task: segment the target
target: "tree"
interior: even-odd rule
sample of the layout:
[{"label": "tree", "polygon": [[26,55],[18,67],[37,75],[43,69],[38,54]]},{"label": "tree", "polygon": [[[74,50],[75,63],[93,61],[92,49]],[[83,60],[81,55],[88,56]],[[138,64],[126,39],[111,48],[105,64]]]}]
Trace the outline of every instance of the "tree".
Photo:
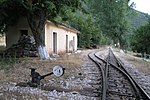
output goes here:
[{"label": "tree", "polygon": [[76,10],[81,8],[82,3],[84,0],[80,1],[82,0],[5,0],[2,2],[0,2],[1,9],[0,7],[1,12],[3,12],[0,19],[1,21],[0,25],[1,27],[1,28],[5,26],[7,27],[13,24],[12,23],[16,22],[19,17],[23,16],[27,18],[28,22],[29,25],[33,34],[38,50],[38,51],[40,58],[44,59],[48,59],[49,57],[48,53],[46,50],[44,41],[42,37],[42,34],[44,34],[44,29],[45,23],[47,19],[54,19],[57,15],[57,14],[61,13],[65,11],[64,7],[66,7],[70,8],[72,12],[75,12]]},{"label": "tree", "polygon": [[127,34],[129,26],[128,23],[126,14],[128,6],[128,4],[129,0],[93,0],[89,0],[94,15],[97,20],[98,24],[99,23],[102,30],[102,33],[109,38],[110,42],[112,39],[114,42],[115,43],[119,42],[122,49],[123,48],[124,48],[125,41],[124,40],[126,39],[123,39],[123,35],[126,34]]},{"label": "tree", "polygon": [[100,45],[102,42],[102,38],[101,29],[100,29],[98,24],[96,22],[96,20],[95,20],[93,15],[89,9],[90,9],[87,3],[84,3],[82,8],[84,8],[84,11],[77,10],[75,13],[71,13],[73,12],[68,8],[65,7],[66,11],[62,13],[57,16],[56,19],[57,20],[61,22],[66,23],[74,27],[80,31],[80,33],[78,35],[78,41],[79,45],[77,46],[82,47],[86,47],[88,48],[93,45]]},{"label": "tree", "polygon": [[92,45],[99,45],[101,41],[101,36],[102,38],[101,33],[101,31],[97,26],[95,23],[95,20],[94,20],[92,15],[88,14],[84,14],[81,12],[78,13],[73,16],[75,17],[71,19],[69,23],[70,24],[76,28],[80,30],[79,31],[82,33],[79,33],[79,47],[88,47],[88,48]]},{"label": "tree", "polygon": [[132,50],[137,52],[140,53],[144,53],[142,54],[146,53],[150,54],[150,41],[149,43],[150,35],[150,21],[149,19],[149,23],[143,26],[142,26],[135,31],[135,32],[131,37],[131,41],[130,39],[131,45]]}]

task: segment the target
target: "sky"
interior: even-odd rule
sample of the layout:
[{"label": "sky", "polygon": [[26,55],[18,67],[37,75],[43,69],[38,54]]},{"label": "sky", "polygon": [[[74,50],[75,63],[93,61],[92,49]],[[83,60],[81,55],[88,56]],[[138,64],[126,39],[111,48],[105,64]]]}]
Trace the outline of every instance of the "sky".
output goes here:
[{"label": "sky", "polygon": [[134,9],[135,9],[142,12],[147,13],[150,15],[150,0],[130,0],[130,1],[129,5],[131,2],[134,2],[136,5]]}]

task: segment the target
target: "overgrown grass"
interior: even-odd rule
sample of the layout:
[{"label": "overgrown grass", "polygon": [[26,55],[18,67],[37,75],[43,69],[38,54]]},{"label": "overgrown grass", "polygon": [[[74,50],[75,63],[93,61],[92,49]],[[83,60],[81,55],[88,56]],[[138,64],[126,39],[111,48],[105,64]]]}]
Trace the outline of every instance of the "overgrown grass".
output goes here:
[{"label": "overgrown grass", "polygon": [[9,57],[7,58],[1,58],[0,63],[0,70],[9,70],[10,69],[12,64],[16,63],[17,59],[18,58],[13,57]]}]

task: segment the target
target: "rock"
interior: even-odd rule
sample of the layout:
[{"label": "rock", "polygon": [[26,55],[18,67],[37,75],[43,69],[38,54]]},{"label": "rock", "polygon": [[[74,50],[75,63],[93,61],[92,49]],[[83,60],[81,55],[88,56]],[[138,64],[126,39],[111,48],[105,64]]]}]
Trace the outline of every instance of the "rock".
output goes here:
[{"label": "rock", "polygon": [[8,57],[37,57],[38,55],[38,54],[35,42],[33,41],[32,40],[30,36],[22,36],[18,41],[18,43],[14,44],[9,48],[5,51],[5,56]]}]

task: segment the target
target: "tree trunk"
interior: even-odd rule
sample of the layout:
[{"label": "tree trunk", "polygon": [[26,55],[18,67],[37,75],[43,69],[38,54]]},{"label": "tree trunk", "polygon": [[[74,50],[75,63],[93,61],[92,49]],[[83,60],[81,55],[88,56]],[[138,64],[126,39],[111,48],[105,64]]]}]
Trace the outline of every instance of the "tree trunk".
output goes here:
[{"label": "tree trunk", "polygon": [[[49,55],[47,50],[45,46],[44,39],[43,41],[42,35],[43,33],[44,35],[44,32],[40,32],[40,30],[38,30],[35,34],[33,31],[33,34],[35,39],[38,52],[40,58],[43,59],[49,59]],[[44,27],[44,26],[43,25],[43,27]],[[42,34],[41,34],[41,33],[42,33]]]},{"label": "tree trunk", "polygon": [[49,55],[45,46],[39,45],[38,48],[38,52],[41,59],[50,59]]},{"label": "tree trunk", "polygon": [[42,16],[42,13],[40,17],[36,17],[34,14],[30,13],[29,13],[27,17],[28,23],[30,27],[36,43],[38,53],[40,58],[43,59],[50,59],[48,52],[45,46],[44,38],[41,36],[45,34],[45,24],[46,20],[44,14]]}]

